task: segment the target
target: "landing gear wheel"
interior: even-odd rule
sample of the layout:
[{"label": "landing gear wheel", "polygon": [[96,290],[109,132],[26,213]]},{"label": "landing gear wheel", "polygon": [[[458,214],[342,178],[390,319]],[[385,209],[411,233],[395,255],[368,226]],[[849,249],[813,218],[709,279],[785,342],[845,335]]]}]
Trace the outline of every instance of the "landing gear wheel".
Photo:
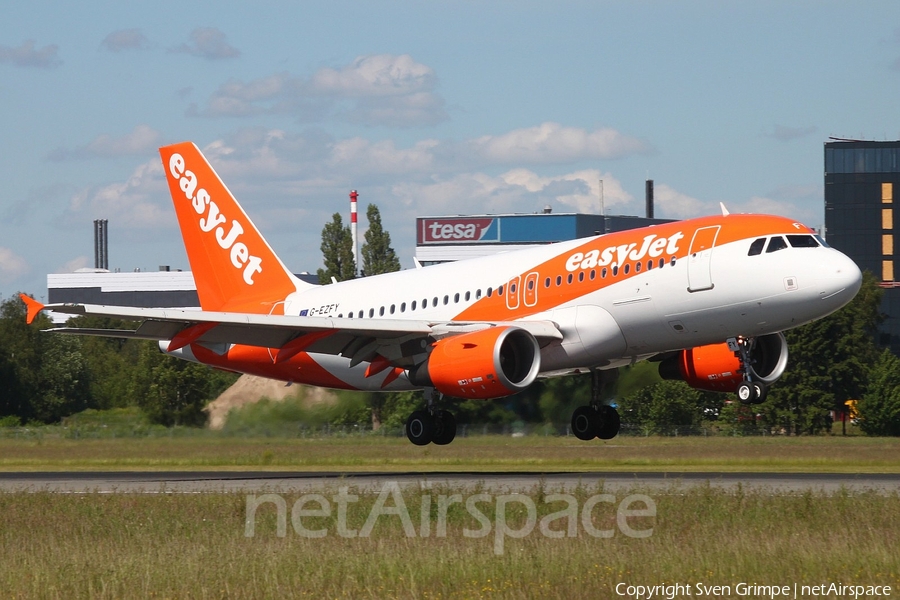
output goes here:
[{"label": "landing gear wheel", "polygon": [[603,405],[598,408],[599,426],[597,430],[597,438],[604,440],[612,439],[618,434],[620,427],[620,416],[617,410],[611,406],[607,405]]},{"label": "landing gear wheel", "polygon": [[417,410],[410,415],[406,423],[406,434],[410,442],[419,446],[425,446],[432,442],[435,430],[435,419],[426,411]]},{"label": "landing gear wheel", "polygon": [[437,445],[446,445],[452,442],[455,437],[457,429],[455,418],[453,414],[446,410],[438,410],[434,416],[434,430],[432,438],[432,442]]},{"label": "landing gear wheel", "polygon": [[768,388],[763,384],[754,381],[753,385],[755,398],[752,404],[760,404],[766,401],[768,392]]},{"label": "landing gear wheel", "polygon": [[573,413],[571,423],[571,428],[575,436],[579,439],[584,441],[588,441],[596,437],[600,427],[600,419],[599,414],[595,409],[590,406],[580,406]]},{"label": "landing gear wheel", "polygon": [[757,397],[757,393],[753,383],[745,381],[739,384],[736,390],[736,394],[740,402],[748,405],[754,403]]}]

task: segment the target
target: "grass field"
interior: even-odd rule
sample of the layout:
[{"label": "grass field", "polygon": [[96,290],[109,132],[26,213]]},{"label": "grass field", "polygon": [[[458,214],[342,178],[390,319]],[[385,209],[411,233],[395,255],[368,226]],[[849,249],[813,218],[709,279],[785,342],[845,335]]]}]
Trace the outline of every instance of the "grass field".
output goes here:
[{"label": "grass field", "polygon": [[[416,535],[408,537],[398,516],[381,516],[369,537],[342,537],[336,534],[334,516],[306,518],[307,528],[325,528],[326,538],[310,539],[296,534],[289,518],[285,537],[278,537],[273,505],[258,508],[253,537],[246,537],[246,496],[234,494],[108,495],[1,494],[0,503],[3,525],[0,531],[0,589],[5,597],[78,598],[556,598],[614,598],[616,585],[696,584],[733,586],[716,597],[740,597],[734,586],[743,581],[763,585],[817,585],[834,581],[848,585],[889,585],[900,590],[900,496],[853,494],[772,495],[698,487],[681,494],[650,492],[657,515],[631,518],[632,527],[653,531],[648,538],[633,538],[616,531],[609,539],[588,536],[579,521],[575,537],[551,538],[534,531],[521,539],[506,538],[502,553],[496,553],[494,533],[482,538],[465,537],[465,529],[477,530],[480,524],[456,503],[447,514],[446,537],[437,537],[434,511],[439,496],[455,490],[430,490],[429,535],[421,535],[421,491],[404,491],[404,504],[410,507]],[[361,493],[359,502],[348,505],[347,522],[352,529],[362,529],[376,497]],[[615,526],[615,507],[601,503],[590,515],[594,527]],[[541,518],[563,506],[548,500],[547,491],[535,489],[529,494]],[[582,489],[574,493],[580,507],[599,489]],[[525,515],[511,511],[507,519],[513,529],[521,527]],[[496,519],[490,504],[481,506],[491,523]],[[552,530],[565,531],[565,520],[550,525]],[[297,497],[287,496],[288,511]]]},{"label": "grass field", "polygon": [[822,436],[810,437],[618,437],[608,442],[581,442],[573,437],[535,436],[515,437],[494,435],[459,438],[448,446],[415,447],[403,438],[367,434],[313,438],[287,438],[235,437],[207,432],[159,437],[72,439],[56,435],[36,435],[0,438],[0,470],[99,470],[256,469],[320,471],[575,471],[612,470],[856,472],[900,472],[900,438]]}]

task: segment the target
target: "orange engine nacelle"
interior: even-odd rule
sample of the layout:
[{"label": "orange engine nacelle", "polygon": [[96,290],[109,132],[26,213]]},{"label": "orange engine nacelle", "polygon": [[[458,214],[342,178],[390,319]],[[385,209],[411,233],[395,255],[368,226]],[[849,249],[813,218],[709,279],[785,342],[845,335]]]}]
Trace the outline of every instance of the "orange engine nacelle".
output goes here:
[{"label": "orange engine nacelle", "polygon": [[[697,347],[681,351],[676,355],[668,358],[660,363],[659,372],[663,379],[682,380],[697,389],[721,392],[733,392],[742,380],[741,361],[737,354],[729,348],[727,342]],[[775,382],[783,373],[787,364],[788,348],[783,334],[777,333],[754,338],[749,351],[751,380],[769,385]]]},{"label": "orange engine nacelle", "polygon": [[524,390],[535,380],[540,368],[540,348],[534,336],[527,331],[516,327],[501,326],[445,338],[435,343],[427,360],[410,371],[409,380],[419,386],[432,386],[442,393],[450,396],[469,399],[489,399],[503,397]]}]

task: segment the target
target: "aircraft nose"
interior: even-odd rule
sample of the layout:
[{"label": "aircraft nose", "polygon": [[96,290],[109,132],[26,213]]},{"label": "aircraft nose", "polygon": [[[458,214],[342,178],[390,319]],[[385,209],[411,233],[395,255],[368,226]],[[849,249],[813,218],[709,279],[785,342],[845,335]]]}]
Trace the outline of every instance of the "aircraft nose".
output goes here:
[{"label": "aircraft nose", "polygon": [[853,299],[861,287],[862,281],[862,274],[857,264],[847,256],[835,250],[836,255],[833,260],[829,261],[829,266],[827,270],[825,284],[820,292],[820,297],[838,307],[845,305]]}]

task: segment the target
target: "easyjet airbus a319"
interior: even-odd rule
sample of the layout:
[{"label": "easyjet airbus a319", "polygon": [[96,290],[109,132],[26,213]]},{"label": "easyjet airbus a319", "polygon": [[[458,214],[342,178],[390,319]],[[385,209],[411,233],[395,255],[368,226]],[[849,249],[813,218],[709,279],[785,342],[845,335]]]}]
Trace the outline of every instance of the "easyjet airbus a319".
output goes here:
[{"label": "easyjet airbus a319", "polygon": [[734,393],[745,403],[759,402],[785,369],[788,351],[782,331],[826,316],[851,301],[861,285],[861,272],[852,260],[830,247],[808,227],[778,216],[725,214],[563,242],[485,257],[318,286],[300,281],[285,267],[195,145],[189,141],[159,149],[200,300],[202,311],[63,304],[45,305],[25,296],[30,321],[41,310],[141,321],[136,331],[61,328],[55,332],[158,340],[164,353],[215,367],[292,382],[343,389],[381,391],[424,389],[425,409],[414,411],[407,421],[407,435],[414,444],[448,444],[457,433],[453,413],[433,406],[437,394],[469,399],[496,399],[524,390],[538,378],[589,371],[597,374],[592,403],[573,412],[571,429],[580,439],[610,439],[620,430],[616,408],[602,402],[596,388],[603,374],[640,360],[657,360],[663,377],[683,379],[696,388]]}]

